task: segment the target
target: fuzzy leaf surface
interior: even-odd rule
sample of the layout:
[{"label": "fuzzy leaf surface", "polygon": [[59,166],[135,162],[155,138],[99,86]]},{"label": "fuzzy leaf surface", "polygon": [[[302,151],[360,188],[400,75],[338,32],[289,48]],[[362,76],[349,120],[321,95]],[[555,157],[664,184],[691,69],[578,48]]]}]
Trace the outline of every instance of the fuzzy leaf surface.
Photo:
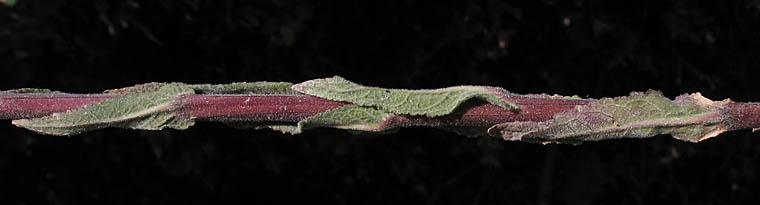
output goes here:
[{"label": "fuzzy leaf surface", "polygon": [[674,100],[670,100],[657,91],[649,91],[645,93],[635,92],[629,96],[613,98],[603,98],[596,102],[576,107],[575,109],[556,114],[552,120],[542,122],[522,121],[504,123],[493,126],[488,131],[490,135],[502,137],[506,140],[548,143],[570,143],[577,144],[587,141],[593,141],[618,138],[644,138],[662,134],[669,134],[678,139],[691,142],[697,142],[717,135],[727,129],[721,123],[726,119],[718,112],[720,107],[730,101],[715,102],[696,94],[679,96]]},{"label": "fuzzy leaf surface", "polygon": [[394,115],[374,108],[351,105],[348,105],[320,113],[300,121],[295,125],[276,125],[262,126],[281,131],[284,133],[298,134],[307,129],[323,127],[361,131],[370,132],[383,132],[392,128],[384,126],[384,122]]},{"label": "fuzzy leaf surface", "polygon": [[204,84],[190,85],[192,89],[194,89],[197,94],[298,94],[291,89],[292,83],[284,82],[235,82],[237,83],[223,84]]},{"label": "fuzzy leaf surface", "polygon": [[152,86],[142,86],[131,89],[125,94],[116,98],[108,99],[84,107],[39,118],[14,120],[12,124],[45,134],[58,135],[73,135],[83,132],[108,127],[117,127],[137,129],[158,130],[165,128],[185,129],[194,124],[193,120],[177,119],[172,111],[176,97],[185,94],[192,94],[193,90],[186,85],[178,83],[169,83]]},{"label": "fuzzy leaf surface", "polygon": [[506,95],[510,94],[501,88],[481,86],[459,86],[437,89],[416,90],[396,89],[391,89],[363,86],[352,82],[338,76],[330,78],[317,79],[304,82],[293,86],[293,89],[304,94],[311,95],[331,100],[349,102],[358,105],[376,107],[384,111],[396,114],[423,115],[430,117],[446,115],[452,112],[460,105],[466,101],[473,98],[477,98],[502,107],[508,109],[518,109],[517,105],[506,100]]},{"label": "fuzzy leaf surface", "polygon": [[1,91],[0,92],[7,93],[17,93],[22,94],[20,93],[29,94],[41,94],[46,93],[50,94],[59,93],[63,93],[63,92],[51,90],[50,89],[30,88],[18,88],[20,89],[16,89]]}]

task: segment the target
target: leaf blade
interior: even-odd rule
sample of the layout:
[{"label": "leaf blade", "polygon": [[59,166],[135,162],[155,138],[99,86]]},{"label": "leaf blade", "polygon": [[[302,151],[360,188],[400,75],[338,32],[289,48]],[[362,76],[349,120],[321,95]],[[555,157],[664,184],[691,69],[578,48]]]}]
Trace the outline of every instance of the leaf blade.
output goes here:
[{"label": "leaf blade", "polygon": [[17,126],[26,128],[40,133],[54,135],[75,135],[87,131],[108,127],[119,127],[137,129],[159,130],[165,128],[185,129],[194,124],[193,120],[176,118],[172,111],[173,106],[179,96],[194,93],[187,85],[179,83],[169,83],[158,86],[149,86],[138,88],[118,97],[104,100],[100,102],[76,109],[38,118],[15,120],[11,122]]},{"label": "leaf blade", "polygon": [[502,137],[506,140],[548,143],[568,143],[577,144],[587,141],[621,138],[644,138],[662,134],[669,134],[680,140],[696,142],[712,137],[728,129],[722,123],[726,120],[719,112],[720,107],[731,101],[715,102],[705,98],[698,94],[682,95],[672,101],[664,96],[659,92],[651,90],[645,93],[634,92],[630,96],[614,98],[604,98],[590,104],[579,106],[572,110],[556,114],[552,120],[541,122],[522,121],[502,123],[491,127],[488,131],[489,135]]},{"label": "leaf blade", "polygon": [[358,105],[376,107],[384,111],[396,114],[423,115],[430,117],[440,116],[450,114],[460,105],[469,99],[476,98],[484,100],[502,107],[506,109],[517,109],[518,107],[515,103],[509,102],[505,97],[510,94],[501,88],[481,86],[458,86],[438,89],[422,90],[389,89],[383,88],[364,86],[354,83],[338,76],[331,77],[333,78],[316,79],[297,84],[292,87],[293,90],[306,94],[332,100],[349,102]]},{"label": "leaf blade", "polygon": [[388,126],[386,122],[394,115],[374,108],[351,105],[347,105],[339,108],[328,110],[302,120],[294,125],[265,125],[259,127],[265,127],[283,132],[283,133],[298,134],[302,133],[303,130],[322,127],[359,131],[381,133],[396,128]]},{"label": "leaf blade", "polygon": [[298,94],[291,89],[292,83],[286,82],[267,82],[261,81],[259,82],[238,82],[226,84],[201,84],[189,85],[194,89],[197,94]]}]

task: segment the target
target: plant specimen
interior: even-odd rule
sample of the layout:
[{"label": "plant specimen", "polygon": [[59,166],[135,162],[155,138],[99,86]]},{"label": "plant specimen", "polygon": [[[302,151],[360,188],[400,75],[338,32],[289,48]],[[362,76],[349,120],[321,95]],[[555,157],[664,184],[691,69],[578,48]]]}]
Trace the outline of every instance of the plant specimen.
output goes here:
[{"label": "plant specimen", "polygon": [[645,138],[663,134],[667,134],[684,141],[698,142],[730,130],[760,127],[760,104],[734,102],[730,100],[712,101],[698,93],[681,95],[672,100],[657,91],[633,92],[628,96],[596,99],[583,99],[578,97],[540,94],[517,95],[498,87],[478,86],[459,86],[437,89],[414,90],[392,89],[364,86],[337,76],[329,78],[311,80],[297,84],[282,82],[246,82],[217,85],[205,84],[195,85],[180,83],[151,83],[107,91],[101,94],[72,94],[43,89],[26,88],[4,91],[0,95],[0,119],[12,119],[14,125],[49,135],[73,135],[96,129],[111,127],[151,130],[158,130],[166,128],[187,129],[197,121],[220,121],[239,128],[264,128],[278,130],[284,133],[297,134],[309,129],[320,127],[344,129],[354,132],[389,133],[403,127],[422,126],[444,129],[468,136],[490,135],[512,141],[579,144],[583,142],[620,138]]}]

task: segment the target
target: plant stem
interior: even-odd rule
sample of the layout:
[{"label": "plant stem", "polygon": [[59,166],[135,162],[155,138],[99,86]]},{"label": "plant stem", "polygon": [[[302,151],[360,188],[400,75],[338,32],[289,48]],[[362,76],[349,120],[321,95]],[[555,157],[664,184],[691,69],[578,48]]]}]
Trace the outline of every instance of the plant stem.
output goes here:
[{"label": "plant stem", "polygon": [[296,122],[324,111],[337,108],[347,104],[339,102],[327,100],[316,97],[301,95],[188,95],[183,97],[182,102],[178,109],[180,117],[209,121],[238,122],[265,122],[269,121],[286,122]]},{"label": "plant stem", "polygon": [[[332,101],[316,97],[304,95],[201,95],[196,94],[181,96],[182,100],[176,105],[180,117],[209,121],[238,122],[296,122],[319,113],[346,105],[346,103]],[[487,103],[472,102],[462,106],[461,110],[454,115],[429,118],[422,116],[399,116],[394,119],[395,123],[417,126],[428,126],[433,124],[444,126],[469,126],[499,123],[513,121],[542,121],[550,119],[555,113],[570,109],[577,105],[586,104],[594,100],[581,100],[553,99],[513,95],[507,97],[523,109],[517,110],[509,110]],[[39,94],[0,93],[0,119],[19,119],[41,117],[55,113],[74,109],[107,99],[119,96],[114,94],[67,94],[63,93]]]},{"label": "plant stem", "polygon": [[[206,121],[237,122],[296,122],[325,111],[347,105],[346,103],[328,100],[322,98],[304,95],[213,95],[193,94],[180,96],[181,100],[175,106],[178,116],[182,118]],[[481,102],[470,102],[462,105],[458,111],[450,115],[435,117],[400,115],[396,116],[388,122],[396,125],[407,126],[451,127],[484,127],[506,122],[521,121],[533,121],[538,122],[552,119],[555,114],[596,101],[592,99],[571,99],[536,97],[529,95],[508,95],[508,99],[521,107],[517,110],[508,110],[495,105]],[[117,94],[78,94],[56,93],[33,94],[21,93],[0,93],[0,119],[20,119],[42,117],[55,113],[75,109],[107,99],[121,96]],[[729,130],[752,128],[760,128],[760,103],[749,103],[731,102],[722,108],[721,113],[729,119],[724,123]]]},{"label": "plant stem", "polygon": [[13,120],[18,119],[42,117],[58,112],[62,112],[102,101],[102,100],[119,96],[111,94],[78,94],[56,93],[31,94],[21,93],[0,93],[0,119],[9,119]]},{"label": "plant stem", "polygon": [[729,119],[727,123],[727,127],[732,130],[741,129],[753,128],[753,130],[760,128],[760,103],[739,103],[737,102],[735,103],[728,104],[724,111],[725,115],[729,116]]}]

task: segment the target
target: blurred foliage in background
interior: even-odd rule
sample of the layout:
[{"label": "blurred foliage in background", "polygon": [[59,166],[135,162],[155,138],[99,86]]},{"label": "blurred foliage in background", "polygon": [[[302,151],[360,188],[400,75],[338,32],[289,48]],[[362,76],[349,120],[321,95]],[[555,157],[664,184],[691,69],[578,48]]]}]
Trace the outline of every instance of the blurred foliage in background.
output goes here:
[{"label": "blurred foliage in background", "polygon": [[[192,83],[221,83],[237,81],[300,81],[337,74],[363,84],[387,87],[431,88],[465,84],[500,86],[518,93],[554,93],[592,97],[616,96],[652,88],[671,96],[698,91],[713,99],[731,98],[738,101],[760,101],[757,89],[760,85],[752,73],[760,63],[760,0],[718,1],[660,0],[643,1],[555,0],[390,1],[214,0],[159,1],[151,0],[106,1],[20,0],[12,7],[0,6],[0,89],[39,87],[74,92],[94,92],[152,81],[178,81]],[[267,131],[237,130],[213,123],[204,123],[189,130],[150,132],[108,129],[70,138],[41,136],[7,124],[0,139],[0,186],[5,189],[0,198],[16,205],[40,202],[71,204],[90,202],[125,204],[245,199],[264,202],[312,199],[343,203],[531,203],[642,203],[668,201],[688,204],[699,202],[733,204],[747,198],[758,199],[757,158],[760,154],[755,134],[746,131],[732,132],[699,144],[684,143],[662,136],[654,139],[607,141],[576,146],[542,146],[485,138],[471,139],[432,129],[410,128],[391,135],[365,136],[324,129],[293,136]]]}]

